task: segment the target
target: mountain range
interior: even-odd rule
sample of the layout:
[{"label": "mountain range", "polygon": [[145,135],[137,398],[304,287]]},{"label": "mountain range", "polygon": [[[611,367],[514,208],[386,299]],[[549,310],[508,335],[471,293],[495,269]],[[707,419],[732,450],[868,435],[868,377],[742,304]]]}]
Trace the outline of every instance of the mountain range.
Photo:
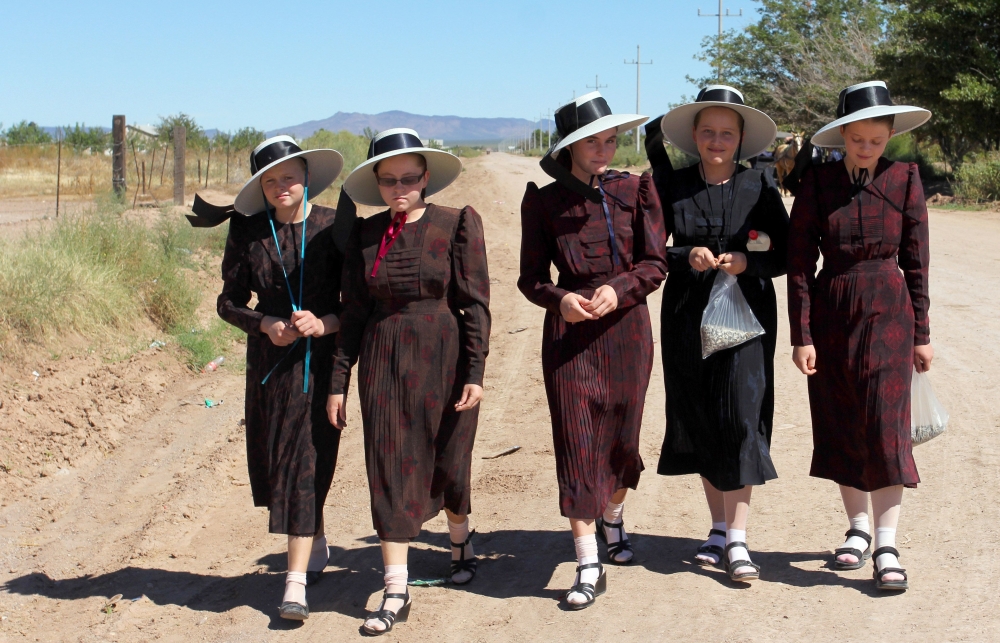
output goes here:
[{"label": "mountain range", "polygon": [[266,135],[288,134],[300,140],[322,129],[334,132],[346,130],[355,134],[363,134],[367,127],[376,132],[397,127],[406,127],[416,130],[422,138],[441,139],[447,144],[497,141],[510,137],[520,136],[535,128],[548,129],[549,119],[533,122],[527,119],[513,118],[473,118],[448,115],[444,116],[426,116],[395,110],[372,115],[359,113],[338,112],[326,119],[311,121],[270,131]]}]

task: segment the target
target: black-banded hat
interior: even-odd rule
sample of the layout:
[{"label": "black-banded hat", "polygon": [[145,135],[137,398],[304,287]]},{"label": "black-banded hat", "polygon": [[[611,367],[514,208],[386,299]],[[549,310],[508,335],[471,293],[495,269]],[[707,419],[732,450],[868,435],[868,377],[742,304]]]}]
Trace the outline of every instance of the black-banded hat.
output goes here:
[{"label": "black-banded hat", "polygon": [[840,93],[836,115],[837,119],[820,129],[811,139],[812,144],[818,147],[842,147],[846,144],[840,131],[841,126],[861,120],[891,115],[895,116],[893,129],[896,135],[912,130],[926,123],[931,117],[931,111],[918,107],[893,104],[886,83],[882,81],[870,81],[847,87]]},{"label": "black-banded hat", "polygon": [[235,200],[234,207],[236,211],[248,216],[256,214],[265,210],[266,202],[260,183],[260,177],[265,171],[282,162],[294,158],[302,158],[307,164],[309,197],[313,198],[331,185],[342,170],[344,161],[340,153],[331,149],[302,150],[292,137],[284,135],[280,135],[268,139],[259,144],[251,153],[250,162],[251,177],[240,191]]},{"label": "black-banded hat", "polygon": [[429,196],[446,188],[460,176],[463,166],[460,159],[447,151],[427,147],[422,144],[416,131],[406,128],[393,128],[380,133],[371,140],[366,161],[357,166],[345,180],[344,187],[351,199],[358,203],[373,206],[382,206],[386,204],[380,193],[374,168],[376,164],[388,158],[404,154],[419,154],[425,159],[429,176],[425,194]]},{"label": "black-banded hat", "polygon": [[607,102],[599,92],[595,91],[582,96],[556,110],[554,119],[559,139],[553,147],[549,150],[548,154],[555,155],[561,150],[571,144],[609,129],[614,129],[619,133],[633,129],[647,121],[648,117],[635,114],[612,114]]},{"label": "black-banded hat", "polygon": [[740,151],[740,160],[754,157],[769,148],[774,142],[777,131],[777,127],[773,120],[764,113],[745,104],[743,94],[731,86],[721,85],[710,85],[701,89],[694,102],[678,106],[666,114],[661,121],[661,128],[666,139],[673,145],[698,159],[700,153],[692,135],[696,114],[709,107],[726,107],[738,113],[744,118],[744,135]]}]

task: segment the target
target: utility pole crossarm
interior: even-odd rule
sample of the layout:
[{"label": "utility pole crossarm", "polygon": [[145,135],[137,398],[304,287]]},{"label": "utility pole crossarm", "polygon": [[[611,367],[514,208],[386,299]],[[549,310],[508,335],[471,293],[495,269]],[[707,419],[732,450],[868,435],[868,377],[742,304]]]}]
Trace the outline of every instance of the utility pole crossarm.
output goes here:
[{"label": "utility pole crossarm", "polygon": [[723,0],[719,0],[718,12],[714,14],[704,13],[699,9],[698,14],[699,17],[718,17],[717,54],[719,62],[719,66],[717,78],[718,82],[722,83],[722,69],[721,46],[723,31],[723,19],[727,17],[739,17],[743,16],[741,8],[738,14],[733,14],[727,9],[723,14]]}]

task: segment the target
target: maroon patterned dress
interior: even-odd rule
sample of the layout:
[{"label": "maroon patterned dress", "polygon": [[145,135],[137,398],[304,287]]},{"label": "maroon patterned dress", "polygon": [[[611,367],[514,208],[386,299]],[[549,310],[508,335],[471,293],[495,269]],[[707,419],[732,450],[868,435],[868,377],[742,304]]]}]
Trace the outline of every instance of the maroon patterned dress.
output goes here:
[{"label": "maroon patterned dress", "polygon": [[[530,182],[522,202],[522,233],[519,288],[529,301],[546,309],[542,349],[543,372],[551,418],[562,516],[577,519],[594,519],[601,515],[612,495],[621,488],[636,488],[644,466],[639,453],[639,435],[646,392],[653,361],[653,342],[646,296],[655,291],[666,276],[666,233],[659,198],[648,173],[639,177],[612,171],[602,177],[620,263],[615,264],[607,221],[601,205],[585,199],[556,181],[540,189]],[[568,324],[558,310],[563,296],[572,291],[589,298],[600,285],[611,285],[618,297],[618,309],[598,320]],[[558,285],[551,281],[550,266],[554,263],[559,272]]]},{"label": "maroon patterned dress", "polygon": [[469,206],[461,211],[429,204],[420,220],[406,223],[374,276],[370,277],[382,238],[392,218],[388,210],[357,222],[346,250],[342,288],[343,310],[329,393],[344,393],[351,366],[357,361],[366,460],[374,528],[381,539],[411,539],[418,536],[423,523],[436,515],[443,507],[461,516],[470,513],[471,456],[478,422],[479,407],[457,413],[454,409],[466,384],[482,385],[490,331],[489,278],[481,217]]},{"label": "maroon patterned dress", "polygon": [[[842,161],[812,167],[805,175],[791,214],[788,269],[788,301],[792,345],[815,345],[817,372],[808,378],[814,442],[811,475],[868,492],[894,485],[916,486],[920,479],[911,453],[910,390],[914,346],[929,344],[928,295],[928,216],[917,165],[879,160],[872,183],[858,193]],[[816,276],[817,259],[822,252],[823,267]]]},{"label": "maroon patterned dress", "polygon": [[[333,477],[341,434],[328,421],[325,407],[335,334],[313,339],[308,393],[303,393],[305,340],[293,347],[278,347],[258,328],[264,315],[288,319],[293,311],[282,271],[281,260],[297,294],[302,223],[286,224],[274,221],[282,255],[277,252],[266,213],[247,217],[236,215],[231,220],[222,266],[223,288],[216,305],[221,318],[248,333],[245,410],[249,474],[255,506],[266,506],[270,509],[269,530],[274,533],[311,537],[317,530]],[[340,312],[339,285],[343,257],[333,241],[332,227],[337,211],[313,204],[306,223],[307,235],[303,307],[319,317]],[[247,307],[254,292],[259,300],[254,309]],[[271,372],[266,385],[261,381]]]}]

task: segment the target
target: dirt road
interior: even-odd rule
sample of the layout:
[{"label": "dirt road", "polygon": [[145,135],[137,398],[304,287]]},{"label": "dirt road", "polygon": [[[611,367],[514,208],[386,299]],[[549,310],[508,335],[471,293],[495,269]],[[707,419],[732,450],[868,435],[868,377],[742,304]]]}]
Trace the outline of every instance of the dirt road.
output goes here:
[{"label": "dirt road", "polygon": [[[414,588],[411,618],[390,636],[398,641],[612,641],[657,640],[750,642],[894,640],[917,641],[988,641],[1000,638],[997,491],[1000,474],[1000,387],[994,366],[1000,359],[1000,329],[994,297],[1000,289],[999,214],[932,211],[932,336],[938,353],[931,379],[953,418],[946,434],[914,451],[923,482],[918,490],[906,492],[898,542],[913,588],[901,596],[876,595],[869,566],[857,572],[837,573],[826,567],[847,526],[835,484],[808,477],[811,440],[805,380],[791,365],[786,322],[781,322],[776,363],[777,418],[772,452],[780,478],[755,492],[748,538],[763,580],[746,589],[729,585],[722,571],[692,565],[692,555],[711,525],[697,478],[663,478],[654,473],[665,421],[663,379],[658,355],[646,403],[642,450],[647,469],[637,491],[629,495],[626,513],[637,559],[629,568],[609,568],[609,593],[579,614],[559,610],[558,598],[573,581],[573,546],[567,523],[559,516],[552,448],[539,359],[542,313],[515,290],[519,240],[519,205],[526,181],[547,182],[535,160],[496,154],[468,161],[462,179],[437,199],[446,205],[474,204],[485,220],[492,285],[493,332],[474,471],[473,520],[482,561],[477,579],[466,588]],[[365,609],[375,607],[382,587],[380,554],[369,516],[358,407],[354,397],[325,517],[333,553],[327,575],[308,595],[313,616],[299,628],[275,617],[283,588],[284,538],[266,534],[266,511],[251,507],[242,436],[242,377],[226,371],[195,377],[183,375],[155,351],[144,351],[135,363],[152,365],[142,381],[162,392],[144,398],[148,408],[119,423],[115,442],[37,481],[0,484],[0,641],[355,641]],[[11,428],[0,448],[16,449],[33,417],[55,412],[31,396],[45,387],[46,374],[3,394],[0,421]],[[447,533],[443,516],[431,521],[411,552],[410,578],[438,578],[448,570]],[[520,445],[517,454],[487,461],[478,457]],[[195,403],[207,398],[225,402],[211,410]],[[778,279],[779,309],[784,312],[784,279]],[[657,324],[660,293],[649,300]],[[116,593],[125,596],[113,609],[104,605]],[[65,374],[76,372],[64,361],[56,362]]]}]

